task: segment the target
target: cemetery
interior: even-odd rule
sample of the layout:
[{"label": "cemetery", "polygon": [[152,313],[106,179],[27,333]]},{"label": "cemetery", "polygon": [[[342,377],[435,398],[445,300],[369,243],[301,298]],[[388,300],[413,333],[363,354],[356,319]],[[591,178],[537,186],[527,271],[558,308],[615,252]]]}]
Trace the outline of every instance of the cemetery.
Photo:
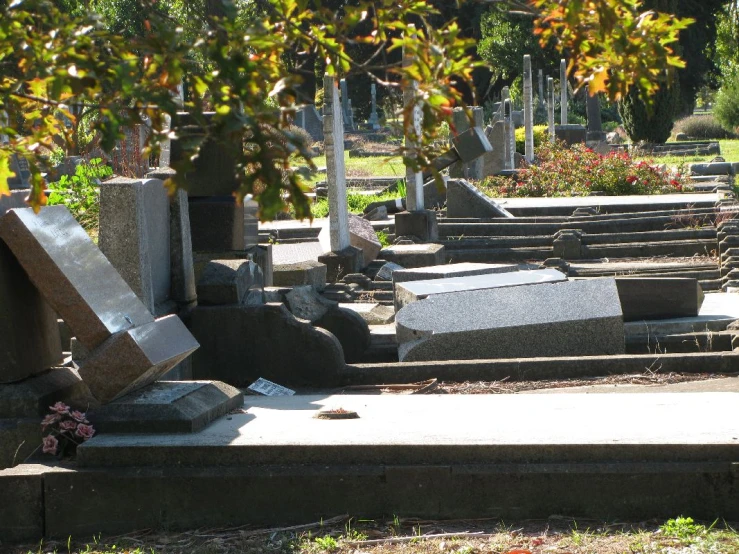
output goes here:
[{"label": "cemetery", "polygon": [[[289,112],[291,133],[305,138],[306,164],[273,173],[287,208],[267,218],[262,192],[244,194],[234,176],[245,170],[240,147],[226,147],[206,133],[193,157],[187,135],[162,132],[162,150],[145,157],[154,131],[130,130],[118,138],[117,156],[135,155],[135,164],[125,165],[100,149],[100,158],[75,156],[43,171],[50,184],[41,204],[34,204],[37,166],[19,151],[8,156],[8,192],[0,195],[0,552],[7,545],[137,531],[292,526],[345,517],[407,517],[425,520],[540,520],[554,515],[632,521],[689,515],[702,520],[739,521],[739,425],[735,416],[739,389],[739,155],[720,150],[725,143],[686,135],[676,142],[624,144],[604,130],[598,89],[581,93],[586,122],[573,124],[574,84],[568,59],[546,68],[522,52],[520,91],[504,86],[494,103],[448,107],[448,135],[435,144],[436,156],[420,167],[411,153],[422,152],[423,114],[415,103],[420,83],[405,79],[394,116],[409,118],[404,125],[392,120],[378,98],[379,81],[352,103],[352,81],[327,70],[318,84],[323,104],[305,103]],[[172,130],[218,120],[217,110],[198,113],[167,114]],[[277,160],[294,154],[290,147],[269,136]],[[259,166],[271,152],[254,148],[252,165]],[[406,44],[397,65],[416,63]],[[296,189],[316,216],[306,219]],[[10,147],[14,137],[0,134],[0,146]]]}]

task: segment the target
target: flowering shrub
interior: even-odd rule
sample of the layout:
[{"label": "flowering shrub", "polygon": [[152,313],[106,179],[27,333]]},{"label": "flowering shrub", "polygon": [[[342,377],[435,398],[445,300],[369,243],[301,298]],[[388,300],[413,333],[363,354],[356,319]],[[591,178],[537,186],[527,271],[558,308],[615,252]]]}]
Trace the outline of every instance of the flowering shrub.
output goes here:
[{"label": "flowering shrub", "polygon": [[580,143],[568,148],[561,144],[543,143],[536,151],[537,164],[520,170],[515,181],[503,176],[488,177],[481,183],[481,189],[487,194],[494,197],[541,197],[564,196],[586,196],[594,192],[606,195],[637,195],[682,192],[685,179],[680,173],[674,174],[644,161],[635,162],[626,152],[612,152],[604,156]]},{"label": "flowering shrub", "polygon": [[42,448],[43,453],[57,455],[72,454],[78,445],[92,437],[95,433],[95,429],[86,418],[85,413],[73,410],[63,402],[58,402],[49,408],[51,413],[44,418],[41,423],[43,432],[50,431],[43,439]]}]

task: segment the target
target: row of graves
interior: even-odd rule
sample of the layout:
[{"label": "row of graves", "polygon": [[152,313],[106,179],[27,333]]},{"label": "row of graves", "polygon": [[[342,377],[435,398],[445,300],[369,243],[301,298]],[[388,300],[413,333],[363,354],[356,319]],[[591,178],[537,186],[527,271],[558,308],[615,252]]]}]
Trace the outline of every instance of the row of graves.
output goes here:
[{"label": "row of graves", "polygon": [[[282,222],[258,228],[253,205],[233,202],[228,157],[206,145],[184,190],[169,198],[161,182],[170,170],[161,167],[143,179],[115,179],[101,184],[100,242],[96,246],[64,207],[25,208],[22,187],[0,199],[0,470],[0,545],[42,538],[122,533],[145,528],[185,529],[314,521],[345,513],[372,517],[393,514],[439,519],[481,517],[536,518],[559,514],[604,518],[670,517],[683,512],[698,518],[739,518],[736,472],[739,450],[735,392],[609,394],[409,395],[413,383],[560,379],[658,372],[735,374],[739,369],[735,321],[739,316],[739,226],[733,218],[736,203],[729,186],[737,167],[729,163],[694,168],[710,175],[699,193],[666,196],[492,201],[469,183],[470,172],[509,141],[512,115],[503,102],[503,141],[468,122],[436,167],[462,173],[448,180],[443,194],[411,170],[406,175],[407,198],[373,207],[371,218],[347,213],[343,139],[346,111],[334,77],[325,76],[322,124],[327,160],[328,224],[314,227]],[[43,437],[41,422],[54,426],[56,414],[70,417],[81,432],[73,459]],[[394,244],[383,249],[374,231],[385,228]],[[266,244],[267,233],[280,244]]]}]

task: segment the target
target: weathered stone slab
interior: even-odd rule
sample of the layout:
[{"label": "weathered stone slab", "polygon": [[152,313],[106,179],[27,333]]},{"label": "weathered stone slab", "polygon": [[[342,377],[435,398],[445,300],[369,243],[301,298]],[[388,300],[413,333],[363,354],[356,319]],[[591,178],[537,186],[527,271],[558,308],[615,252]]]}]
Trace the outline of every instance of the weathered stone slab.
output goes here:
[{"label": "weathered stone slab", "polygon": [[242,407],[244,399],[243,393],[231,386],[217,381],[190,381],[184,382],[160,381],[122,397],[90,413],[89,418],[98,431],[108,433],[194,433],[200,431],[213,421],[235,409]]},{"label": "weathered stone slab", "polygon": [[327,269],[326,265],[315,261],[303,261],[303,262],[280,264],[276,263],[273,267],[273,284],[278,287],[283,286],[293,286],[310,285],[314,287],[318,290],[324,290],[326,283]]},{"label": "weathered stone slab", "polygon": [[4,243],[0,240],[0,383],[19,381],[29,376],[40,372],[62,361],[62,353],[59,329],[56,315],[27,276],[18,262]]},{"label": "weathered stone slab", "polygon": [[256,300],[263,286],[263,279],[260,267],[255,262],[236,259],[214,260],[207,263],[197,283],[197,295],[198,303],[202,305],[243,304]]},{"label": "weathered stone slab", "polygon": [[578,143],[585,143],[587,139],[587,129],[585,126],[577,124],[563,124],[559,125],[555,125],[555,136],[557,140],[563,141],[569,146]]},{"label": "weathered stone slab", "polygon": [[622,308],[624,321],[631,321],[691,317],[697,317],[704,300],[704,295],[698,280],[693,278],[658,278],[636,277],[617,277],[616,282]]},{"label": "weathered stone slab", "polygon": [[392,262],[387,262],[379,269],[376,275],[374,280],[379,282],[382,281],[393,281],[393,273],[396,271],[405,269],[404,267]]},{"label": "weathered stone slab", "polygon": [[456,263],[454,264],[446,264],[410,269],[398,269],[392,273],[392,281],[395,283],[435,279],[444,279],[454,277],[464,277],[469,276],[511,272],[519,270],[517,264],[496,264],[474,263]]},{"label": "weathered stone slab", "polygon": [[288,386],[327,385],[335,383],[338,374],[345,366],[342,348],[337,338],[327,331],[295,318],[283,304],[267,304],[259,307],[231,306],[198,306],[191,312],[190,329],[202,346],[193,357],[193,378],[198,379],[216,379],[238,387],[247,386],[260,377]]},{"label": "weathered stone slab", "polygon": [[[367,265],[376,259],[382,247],[372,226],[369,221],[353,214],[348,214],[348,229],[350,245],[361,250],[363,255],[363,264]],[[335,249],[331,249],[329,227],[325,225],[319,234],[319,241],[325,253]]]},{"label": "weathered stone slab", "polygon": [[486,274],[404,282],[394,284],[395,307],[397,311],[409,304],[435,295],[467,291],[536,284],[562,282],[567,281],[567,277],[556,269],[542,269],[529,271],[512,271],[501,273]]},{"label": "weathered stone slab", "polygon": [[312,286],[299,286],[294,288],[286,294],[286,300],[289,310],[298,318],[307,320],[312,323],[319,319],[332,308],[336,307],[338,303],[320,296]]},{"label": "weathered stone slab", "polygon": [[712,162],[707,163],[695,163],[689,164],[689,170],[692,175],[698,175],[702,176],[709,175],[729,175],[734,174],[734,168],[731,162]]},{"label": "weathered stone slab", "polygon": [[485,195],[467,181],[462,179],[450,179],[447,183],[447,217],[452,218],[497,218],[501,217],[510,218],[515,217],[494,200]]},{"label": "weathered stone slab", "polygon": [[445,249],[443,245],[435,244],[429,244],[396,245],[388,247],[382,249],[378,257],[387,261],[392,262],[407,268],[413,268],[439,265],[445,263]]},{"label": "weathered stone slab", "polygon": [[320,256],[331,249],[326,247],[319,242],[307,242],[278,244],[272,245],[272,262],[274,266],[281,265],[292,264],[307,261],[315,261]]},{"label": "weathered stone slab", "polygon": [[314,322],[314,326],[322,328],[334,335],[341,345],[346,363],[353,363],[360,362],[363,354],[370,345],[370,331],[367,322],[357,313],[351,310],[347,310],[337,306],[330,309]]},{"label": "weathered stone slab", "polygon": [[81,364],[79,374],[88,386],[93,395],[103,404],[143,387],[155,381],[198,348],[198,344],[177,315],[169,315],[151,323],[121,332],[113,336],[88,355]]},{"label": "weathered stone slab", "polygon": [[170,300],[171,273],[170,258],[170,219],[169,198],[161,180],[157,179],[138,180],[120,177],[100,184],[100,207],[99,248],[152,314],[167,312],[165,305]]},{"label": "weathered stone slab", "polygon": [[625,347],[623,318],[615,280],[610,279],[593,280],[546,284],[536,286],[487,289],[435,295],[422,301],[411,303],[396,314],[396,323],[400,361],[550,357],[554,356],[623,355]]},{"label": "weathered stone slab", "polygon": [[154,321],[153,317],[64,206],[43,207],[37,215],[29,208],[9,210],[0,220],[0,236],[10,248],[31,280],[58,315],[65,320],[81,343],[92,349],[116,333]]}]

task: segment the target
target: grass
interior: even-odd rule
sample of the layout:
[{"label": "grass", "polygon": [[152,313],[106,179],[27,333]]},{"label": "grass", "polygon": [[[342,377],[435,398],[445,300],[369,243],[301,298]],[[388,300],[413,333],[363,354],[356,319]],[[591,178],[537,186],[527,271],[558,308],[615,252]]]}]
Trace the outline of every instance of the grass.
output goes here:
[{"label": "grass", "polygon": [[[666,164],[669,166],[679,166],[683,164],[709,162],[717,155],[694,156],[638,156],[634,158],[637,160],[645,160],[659,164]],[[720,143],[721,156],[728,161],[739,161],[739,139],[725,139],[716,141]]]},{"label": "grass", "polygon": [[[405,168],[401,157],[397,156],[389,158],[383,157],[349,157],[348,151],[345,151],[344,157],[347,177],[375,177],[396,176],[401,179],[405,174]],[[326,167],[326,155],[312,158],[317,167]],[[325,180],[325,174],[316,174],[308,182],[312,184]]]},{"label": "grass", "polygon": [[[391,200],[404,197],[406,193],[404,183],[399,182],[398,187],[396,192],[379,193],[370,195],[361,193],[361,191],[350,189],[347,192],[347,205],[349,213],[362,214],[367,206],[373,202]],[[327,217],[329,209],[328,199],[324,198],[319,198],[312,207],[312,212],[314,217],[319,218]]]},{"label": "grass", "polygon": [[[112,538],[107,542],[103,536],[96,536],[93,541],[48,541],[32,546],[14,548],[4,544],[0,548],[3,553],[14,554],[57,553],[62,554],[231,554],[251,552],[265,554],[455,554],[509,553],[517,550],[531,553],[608,554],[706,554],[739,552],[739,533],[725,522],[701,523],[682,516],[665,521],[617,523],[553,516],[546,520],[529,520],[521,522],[502,522],[492,519],[461,521],[420,521],[395,517],[389,520],[359,520],[349,519],[329,525],[317,521],[310,530],[290,531],[282,529],[251,531],[245,528],[225,530],[196,530],[179,533],[157,533],[145,532]],[[432,539],[428,535],[446,534]]]}]

